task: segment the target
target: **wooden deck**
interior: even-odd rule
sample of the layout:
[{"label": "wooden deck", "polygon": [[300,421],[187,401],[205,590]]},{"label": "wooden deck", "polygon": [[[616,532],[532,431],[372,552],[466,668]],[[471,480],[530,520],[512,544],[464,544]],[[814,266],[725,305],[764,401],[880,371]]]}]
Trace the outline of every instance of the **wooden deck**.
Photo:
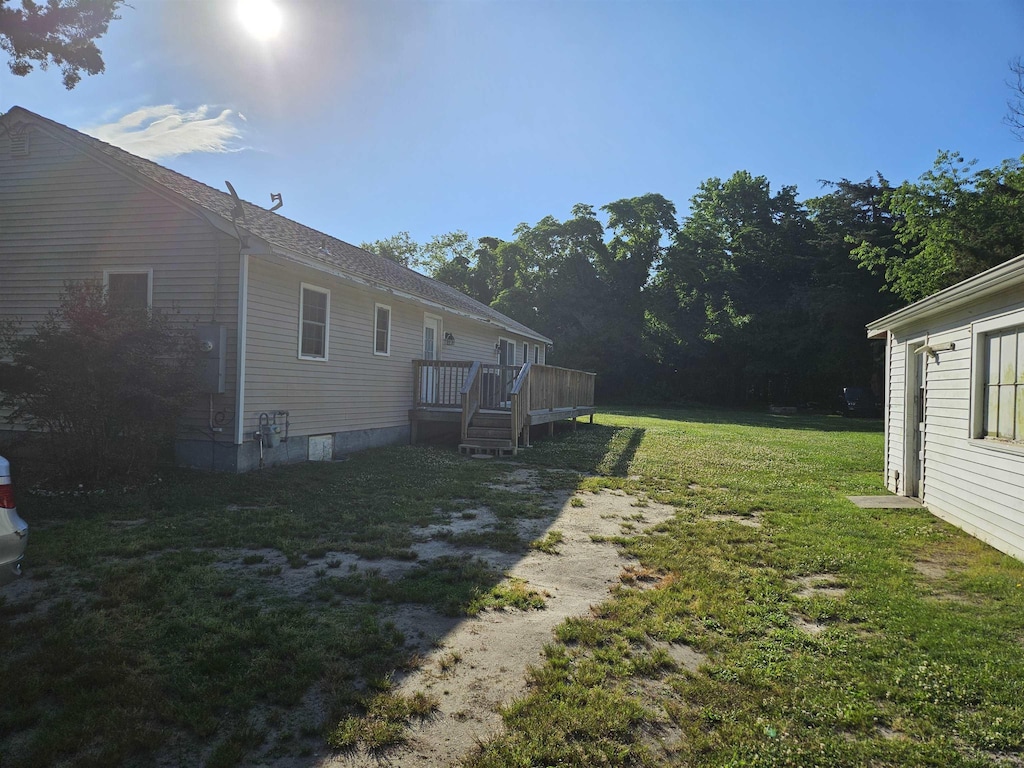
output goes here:
[{"label": "wooden deck", "polygon": [[596,409],[594,405],[594,373],[528,363],[521,366],[503,366],[472,361],[413,361],[414,407],[409,411],[413,443],[418,439],[418,424],[425,422],[459,423],[461,431],[460,451],[472,453],[516,454],[521,447],[529,447],[530,427],[549,423],[549,434],[553,433],[554,422],[571,420],[575,429],[576,420],[586,415],[592,423]]}]

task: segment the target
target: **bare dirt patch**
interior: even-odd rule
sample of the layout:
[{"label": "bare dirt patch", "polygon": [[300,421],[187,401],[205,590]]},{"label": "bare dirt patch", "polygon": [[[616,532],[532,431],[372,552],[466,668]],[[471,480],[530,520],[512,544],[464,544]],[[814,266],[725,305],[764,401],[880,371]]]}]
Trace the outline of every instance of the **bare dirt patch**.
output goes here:
[{"label": "bare dirt patch", "polygon": [[[397,692],[408,696],[420,690],[437,697],[441,704],[433,717],[410,727],[407,743],[384,756],[359,751],[329,756],[320,766],[377,766],[381,764],[431,766],[449,766],[468,754],[476,744],[502,731],[500,708],[526,692],[525,672],[529,666],[541,663],[543,647],[552,641],[554,628],[567,618],[586,614],[591,606],[604,601],[629,562],[609,539],[619,535],[624,521],[643,528],[668,520],[676,513],[673,507],[649,503],[638,516],[634,498],[620,492],[586,493],[584,506],[573,506],[563,493],[557,517],[542,522],[542,528],[555,529],[564,535],[556,554],[533,551],[519,557],[505,570],[508,577],[520,579],[547,596],[545,609],[533,611],[496,610],[455,623],[418,608],[396,607],[393,618],[395,625],[426,652],[420,668],[397,683]],[[518,469],[509,474],[513,486],[535,494],[539,477],[535,471]],[[670,652],[683,668],[702,663],[697,651],[674,645]]]},{"label": "bare dirt patch", "polygon": [[759,513],[755,513],[748,515],[744,515],[732,513],[717,514],[709,515],[703,519],[713,522],[730,522],[749,527],[756,528],[761,528],[762,524]]},{"label": "bare dirt patch", "polygon": [[838,599],[844,597],[847,592],[847,588],[839,582],[835,581],[834,577],[828,574],[814,574],[798,577],[792,580],[798,585],[794,596],[801,598],[811,598],[817,596],[829,597]]}]

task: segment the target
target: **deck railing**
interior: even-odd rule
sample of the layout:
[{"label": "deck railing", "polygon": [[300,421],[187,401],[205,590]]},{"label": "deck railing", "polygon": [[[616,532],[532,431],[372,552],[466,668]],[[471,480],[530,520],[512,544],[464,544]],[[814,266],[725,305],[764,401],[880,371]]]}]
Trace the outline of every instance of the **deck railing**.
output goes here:
[{"label": "deck railing", "polygon": [[533,411],[594,406],[594,389],[596,374],[589,372],[552,366],[541,365],[532,367],[530,378],[530,410]]},{"label": "deck railing", "polygon": [[466,440],[473,417],[482,410],[503,411],[511,414],[510,436],[514,449],[529,444],[528,428],[531,413],[593,407],[595,373],[529,363],[519,366],[500,365],[475,361],[440,361],[414,360],[413,365],[414,404],[416,408],[461,409],[461,436]]},{"label": "deck railing", "polygon": [[414,407],[457,408],[462,406],[461,393],[470,370],[474,365],[474,361],[413,360],[413,399]]},{"label": "deck railing", "polygon": [[461,407],[472,375],[479,389],[479,408],[508,411],[511,407],[510,398],[511,387],[522,367],[482,363],[478,361],[465,361],[413,360],[414,407],[455,408]]},{"label": "deck railing", "polygon": [[529,445],[529,437],[528,432],[524,435],[528,423],[531,400],[531,380],[534,367],[531,363],[526,363],[513,384],[510,395],[511,405],[511,437],[513,445],[513,454],[517,453],[521,436],[525,445]]}]

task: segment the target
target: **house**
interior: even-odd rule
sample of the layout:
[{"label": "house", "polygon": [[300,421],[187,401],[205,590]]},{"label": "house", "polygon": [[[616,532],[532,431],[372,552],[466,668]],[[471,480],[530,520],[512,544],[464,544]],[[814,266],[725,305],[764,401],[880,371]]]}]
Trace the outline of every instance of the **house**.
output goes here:
[{"label": "house", "polygon": [[459,430],[465,450],[513,451],[528,442],[530,425],[593,413],[593,375],[544,365],[551,339],[433,279],[236,197],[233,189],[218,190],[16,106],[0,118],[0,318],[15,317],[30,327],[55,306],[67,281],[100,280],[117,300],[159,310],[174,309],[194,324],[205,351],[204,397],[179,434],[176,453],[181,464],[238,472],[267,464],[330,458],[362,448],[407,442],[441,426]]},{"label": "house", "polygon": [[892,492],[920,499],[931,512],[1007,553],[1024,560],[1024,256],[1020,256],[868,324],[868,337],[886,340],[885,483]]}]

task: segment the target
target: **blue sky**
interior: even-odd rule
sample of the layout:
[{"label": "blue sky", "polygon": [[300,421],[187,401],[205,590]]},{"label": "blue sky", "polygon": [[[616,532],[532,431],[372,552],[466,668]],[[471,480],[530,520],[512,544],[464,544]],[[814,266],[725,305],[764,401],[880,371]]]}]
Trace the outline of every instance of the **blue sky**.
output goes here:
[{"label": "blue sky", "polygon": [[222,190],[229,179],[242,197],[269,208],[272,191],[284,194],[282,214],[353,243],[408,231],[419,241],[450,230],[508,238],[518,222],[534,223],[546,214],[565,219],[576,202],[598,205],[647,192],[662,193],[683,212],[702,180],[743,170],[767,176],[774,186],[796,185],[802,199],[820,193],[819,179],[863,180],[878,170],[892,182],[915,178],[930,167],[939,149],[956,150],[988,167],[1024,151],[1004,123],[1010,59],[1024,54],[1024,4],[1018,0],[975,0],[971,2],[842,0],[700,1],[551,0],[547,2],[275,0],[283,16],[280,35],[264,42],[254,39],[238,22],[238,0],[133,0],[100,43],[107,69],[66,92],[55,68],[19,79],[0,69],[0,111],[16,104],[123,146]]}]

